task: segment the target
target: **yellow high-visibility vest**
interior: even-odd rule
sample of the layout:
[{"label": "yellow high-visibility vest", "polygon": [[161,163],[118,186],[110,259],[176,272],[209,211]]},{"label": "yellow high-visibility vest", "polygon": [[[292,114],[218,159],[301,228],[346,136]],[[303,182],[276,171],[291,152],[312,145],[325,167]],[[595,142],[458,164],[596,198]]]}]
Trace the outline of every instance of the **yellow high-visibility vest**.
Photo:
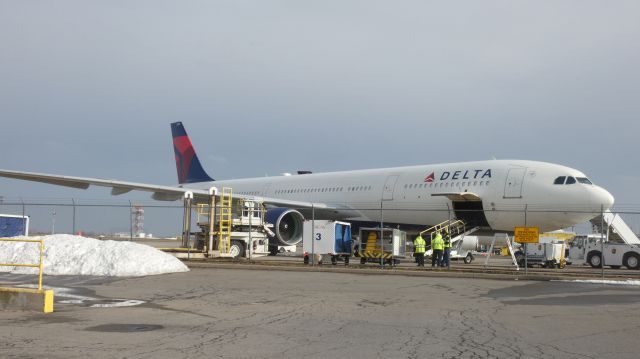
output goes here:
[{"label": "yellow high-visibility vest", "polygon": [[418,236],[414,241],[414,252],[417,253],[425,253],[426,251],[426,241],[420,236]]},{"label": "yellow high-visibility vest", "polygon": [[444,242],[440,233],[437,233],[435,237],[432,240],[432,241],[431,245],[433,250],[443,250],[444,248]]}]

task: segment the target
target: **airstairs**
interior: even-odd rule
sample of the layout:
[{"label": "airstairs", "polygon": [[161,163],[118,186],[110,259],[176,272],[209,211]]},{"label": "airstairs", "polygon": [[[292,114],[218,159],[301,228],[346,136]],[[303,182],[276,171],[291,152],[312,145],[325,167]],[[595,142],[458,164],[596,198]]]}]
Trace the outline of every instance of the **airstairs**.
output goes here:
[{"label": "airstairs", "polygon": [[[622,242],[628,244],[640,244],[640,240],[630,227],[626,224],[619,214],[615,214],[610,211],[605,211],[604,213],[590,220],[593,226],[594,232],[605,233],[608,231],[608,237],[610,242]],[[606,228],[601,228],[604,221]]]},{"label": "airstairs", "polygon": [[[437,232],[442,233],[446,231],[450,234],[451,238],[451,243],[452,245],[462,240],[465,236],[473,233],[479,230],[481,228],[479,226],[467,228],[467,224],[461,220],[454,220],[450,221],[448,220],[441,223],[435,225],[424,230],[419,233],[426,240],[428,236],[432,240]],[[430,241],[427,246],[430,247]]]}]

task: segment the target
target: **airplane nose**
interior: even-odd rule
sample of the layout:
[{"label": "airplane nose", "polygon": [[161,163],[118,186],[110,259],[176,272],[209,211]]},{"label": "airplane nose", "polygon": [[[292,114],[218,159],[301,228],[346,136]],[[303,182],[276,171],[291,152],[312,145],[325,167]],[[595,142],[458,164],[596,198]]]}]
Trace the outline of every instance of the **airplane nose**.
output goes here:
[{"label": "airplane nose", "polygon": [[606,210],[610,209],[613,205],[615,200],[613,196],[606,190],[600,187],[596,186],[592,192],[591,197],[593,205],[602,206]]}]

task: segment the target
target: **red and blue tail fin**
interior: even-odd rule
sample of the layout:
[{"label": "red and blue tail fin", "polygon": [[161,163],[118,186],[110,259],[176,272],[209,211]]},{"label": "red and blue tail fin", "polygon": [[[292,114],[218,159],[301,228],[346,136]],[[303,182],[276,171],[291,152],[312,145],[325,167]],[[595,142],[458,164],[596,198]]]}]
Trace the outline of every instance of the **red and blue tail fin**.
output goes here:
[{"label": "red and blue tail fin", "polygon": [[181,122],[176,122],[171,124],[171,128],[172,134],[176,165],[178,176],[179,184],[193,183],[214,181],[203,169],[190,140]]}]

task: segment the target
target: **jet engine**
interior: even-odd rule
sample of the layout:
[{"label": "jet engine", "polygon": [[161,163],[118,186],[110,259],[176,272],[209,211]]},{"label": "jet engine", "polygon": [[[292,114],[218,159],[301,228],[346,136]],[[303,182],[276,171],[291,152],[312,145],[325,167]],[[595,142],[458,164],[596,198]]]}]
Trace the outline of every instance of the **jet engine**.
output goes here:
[{"label": "jet engine", "polygon": [[274,225],[273,226],[274,238],[278,241],[280,245],[295,245],[302,241],[302,235],[304,220],[303,214],[295,210],[287,208],[273,208],[266,211],[266,222]]}]

